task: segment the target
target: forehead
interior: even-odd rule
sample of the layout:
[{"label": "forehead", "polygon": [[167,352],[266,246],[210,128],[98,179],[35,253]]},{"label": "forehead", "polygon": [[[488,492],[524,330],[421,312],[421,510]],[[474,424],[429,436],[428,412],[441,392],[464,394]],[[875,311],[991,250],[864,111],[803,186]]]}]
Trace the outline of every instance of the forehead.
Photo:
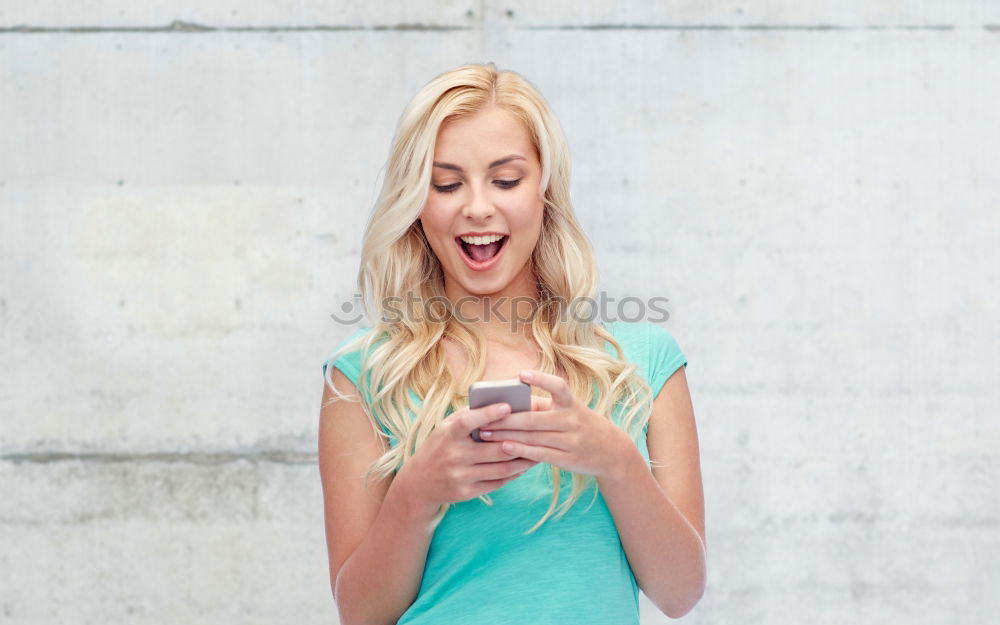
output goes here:
[{"label": "forehead", "polygon": [[528,131],[521,120],[512,113],[503,109],[493,108],[470,117],[449,120],[440,127],[435,148],[435,160],[468,160],[468,164],[483,165],[498,154],[519,153],[530,159],[535,155]]}]

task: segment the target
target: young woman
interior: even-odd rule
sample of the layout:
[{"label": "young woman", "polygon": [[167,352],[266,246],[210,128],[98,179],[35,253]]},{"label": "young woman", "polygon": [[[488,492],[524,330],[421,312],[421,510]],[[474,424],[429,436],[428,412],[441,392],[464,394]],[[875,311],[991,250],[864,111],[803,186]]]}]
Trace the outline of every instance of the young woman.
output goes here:
[{"label": "young woman", "polygon": [[[680,618],[698,602],[706,585],[704,509],[696,426],[685,376],[686,359],[669,331],[648,323],[623,323],[591,318],[598,281],[592,250],[573,213],[569,197],[570,157],[560,127],[544,99],[522,76],[489,65],[465,65],[434,78],[405,109],[394,140],[384,184],[364,237],[358,284],[373,326],[353,333],[323,364],[325,380],[319,430],[319,450],[331,584],[342,624],[638,623],[639,588],[667,615]],[[505,403],[470,410],[466,394],[471,382],[519,377],[533,388],[532,410],[512,414]],[[470,434],[481,427],[481,442]]]}]

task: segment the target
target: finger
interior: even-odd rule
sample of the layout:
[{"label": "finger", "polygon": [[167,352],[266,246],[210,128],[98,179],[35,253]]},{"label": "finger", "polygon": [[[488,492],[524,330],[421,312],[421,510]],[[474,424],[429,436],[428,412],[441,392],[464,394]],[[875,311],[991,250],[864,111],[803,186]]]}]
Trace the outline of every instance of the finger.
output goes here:
[{"label": "finger", "polygon": [[477,497],[482,494],[488,493],[495,490],[520,477],[524,472],[500,479],[476,482],[475,486],[477,489],[472,498]]},{"label": "finger", "polygon": [[538,462],[520,458],[511,460],[479,465],[471,472],[471,480],[478,481],[500,479],[521,473],[529,469]]},{"label": "finger", "polygon": [[481,442],[475,443],[472,448],[474,451],[471,457],[473,464],[486,464],[504,461],[510,461],[514,456],[504,451],[500,442],[493,442],[485,439]]},{"label": "finger", "polygon": [[[481,434],[486,441],[500,444],[502,449],[502,442],[511,441],[536,446],[542,446],[560,450],[567,451],[568,439],[559,432],[547,431],[503,430],[488,431],[482,430]],[[508,453],[501,450],[501,453]]]},{"label": "finger", "polygon": [[520,379],[524,382],[541,388],[549,392],[555,405],[565,407],[573,404],[573,397],[569,389],[567,382],[561,377],[536,370],[523,370],[520,375]]},{"label": "finger", "polygon": [[547,410],[551,409],[552,399],[549,397],[534,396],[534,394],[531,398],[531,411],[538,411]]},{"label": "finger", "polygon": [[452,431],[456,438],[460,439],[471,436],[472,431],[486,424],[501,418],[510,413],[510,406],[506,403],[498,403],[474,409],[461,410],[454,413]]},{"label": "finger", "polygon": [[536,446],[514,441],[504,441],[502,444],[504,451],[519,457],[540,462],[544,462],[558,466],[565,456],[565,452],[553,448],[542,446]]},{"label": "finger", "polygon": [[482,426],[480,432],[484,430],[488,431],[507,430],[538,430],[561,431],[566,430],[560,417],[560,410],[542,410],[515,413],[507,415],[500,419]]}]

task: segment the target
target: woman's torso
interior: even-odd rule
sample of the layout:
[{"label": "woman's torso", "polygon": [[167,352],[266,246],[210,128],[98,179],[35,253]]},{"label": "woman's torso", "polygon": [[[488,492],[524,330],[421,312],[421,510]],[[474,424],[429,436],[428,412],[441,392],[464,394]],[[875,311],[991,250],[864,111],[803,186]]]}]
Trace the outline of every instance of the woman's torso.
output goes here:
[{"label": "woman's torso", "polygon": [[[602,497],[589,489],[561,520],[551,517],[531,535],[523,535],[546,513],[552,497],[551,466],[540,462],[519,478],[490,493],[491,506],[478,499],[453,504],[437,529],[431,542],[418,597],[400,619],[399,624],[441,623],[455,617],[474,624],[524,622],[635,623],[638,588],[622,549],[613,519]],[[540,352],[534,342],[506,343],[487,341],[483,380],[518,378],[520,370],[540,368]],[[445,341],[445,356],[452,373],[462,372],[468,365],[468,357],[459,345]],[[560,471],[560,503],[567,499],[572,485],[569,472]],[[596,596],[604,598],[596,607],[591,601]]]},{"label": "woman's torso", "polygon": [[[464,622],[479,625],[516,622],[598,624],[638,624],[638,587],[623,550],[613,518],[602,496],[589,488],[562,519],[551,517],[532,534],[524,535],[547,511],[552,493],[550,465],[540,463],[515,480],[489,493],[492,506],[477,498],[452,505],[435,530],[427,555],[424,573],[416,600],[400,618],[399,624],[420,625],[431,623]],[[636,362],[655,394],[674,370],[687,361],[669,333],[648,324],[613,324],[608,329],[621,343],[626,359]],[[521,369],[538,367],[538,349],[522,342],[514,345],[496,344],[488,348],[484,379],[515,378]],[[361,352],[354,352],[341,357],[336,363],[356,385],[360,379]],[[449,368],[457,372],[467,365],[460,349],[445,345]],[[560,472],[560,503],[567,498],[571,485],[568,472]],[[644,428],[635,441],[642,456],[648,462]],[[362,384],[362,393],[370,398],[369,389]],[[390,434],[393,447],[399,442]]]}]

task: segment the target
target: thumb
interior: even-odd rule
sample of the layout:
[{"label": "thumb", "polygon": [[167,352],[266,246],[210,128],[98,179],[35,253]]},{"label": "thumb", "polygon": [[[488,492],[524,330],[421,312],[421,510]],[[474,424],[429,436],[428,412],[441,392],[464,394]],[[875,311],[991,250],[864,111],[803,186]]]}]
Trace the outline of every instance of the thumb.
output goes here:
[{"label": "thumb", "polygon": [[[459,438],[467,437],[474,433],[478,435],[478,429],[487,424],[502,418],[510,413],[510,406],[506,403],[498,403],[485,406],[480,408],[470,409],[459,416],[455,431]],[[479,440],[477,436],[473,435],[476,440]]]}]

